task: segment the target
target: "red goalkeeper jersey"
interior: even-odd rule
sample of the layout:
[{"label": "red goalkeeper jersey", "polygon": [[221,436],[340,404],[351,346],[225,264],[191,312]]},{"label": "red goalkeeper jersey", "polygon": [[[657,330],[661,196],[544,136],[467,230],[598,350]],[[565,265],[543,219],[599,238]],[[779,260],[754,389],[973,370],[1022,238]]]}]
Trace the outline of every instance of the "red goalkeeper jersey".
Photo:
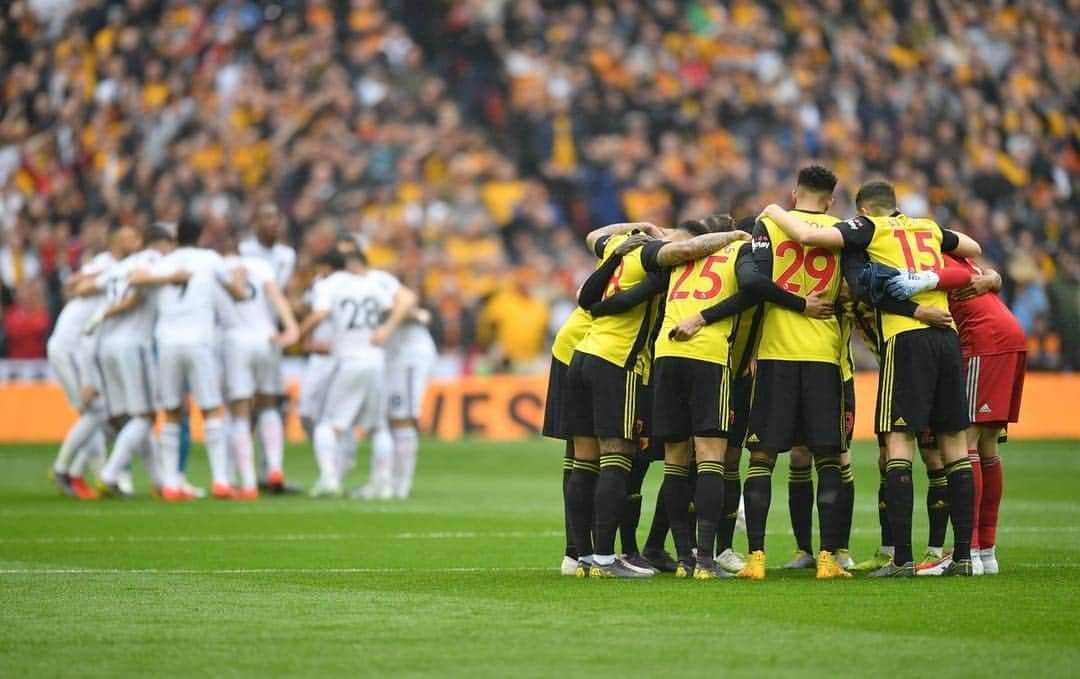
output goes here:
[{"label": "red goalkeeper jersey", "polygon": [[[996,293],[988,293],[964,300],[955,300],[950,297],[949,307],[958,329],[964,357],[990,355],[1026,351],[1026,340],[1024,331],[1007,306]],[[978,265],[970,259],[944,254],[945,268],[962,268],[974,274],[983,273]]]}]

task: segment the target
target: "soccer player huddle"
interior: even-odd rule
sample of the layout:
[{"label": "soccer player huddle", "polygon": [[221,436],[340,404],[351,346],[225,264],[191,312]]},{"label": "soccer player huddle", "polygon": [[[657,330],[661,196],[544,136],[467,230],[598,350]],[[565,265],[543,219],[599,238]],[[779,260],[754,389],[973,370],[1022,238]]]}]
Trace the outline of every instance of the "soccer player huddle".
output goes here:
[{"label": "soccer player huddle", "polygon": [[[554,343],[543,434],[566,441],[563,483],[567,545],[562,574],[606,578],[647,578],[663,571],[694,579],[766,578],[765,540],[774,466],[780,453],[790,453],[789,506],[798,552],[784,568],[814,568],[818,579],[845,579],[862,570],[873,578],[996,573],[995,535],[1002,485],[997,445],[1008,423],[1017,421],[1025,367],[1024,332],[997,295],[1001,277],[975,263],[981,247],[967,236],[899,212],[894,188],[885,180],[863,183],[854,199],[858,215],[845,221],[829,215],[837,179],[829,169],[812,165],[799,171],[790,211],[773,204],[738,224],[727,214],[686,221],[669,230],[647,223],[612,224],[589,233],[585,241],[600,263],[579,291],[579,304],[558,332]],[[871,559],[855,564],[849,549],[855,493],[850,454],[855,404],[851,340],[859,331],[881,364],[875,423],[880,449],[879,519],[882,545]],[[930,542],[925,556],[917,562],[912,547],[913,496],[912,469],[917,446],[927,469]],[[642,484],[650,462],[662,459],[664,473],[648,538],[641,549],[637,542]],[[749,554],[742,556],[732,546],[741,497],[744,502]],[[821,549],[812,550],[812,511],[817,504]],[[944,552],[945,532],[952,522],[954,549]],[[740,463],[744,446],[750,454],[744,483]],[[677,554],[664,551],[669,531]]]},{"label": "soccer player huddle", "polygon": [[[356,428],[361,428],[372,440],[372,480],[351,494],[362,499],[407,498],[411,492],[418,447],[417,423],[422,395],[436,355],[426,312],[417,306],[417,296],[389,273],[371,269],[354,239],[342,239],[316,262],[318,273],[309,293],[302,324],[282,292],[293,273],[296,252],[280,242],[281,216],[274,204],[262,204],[256,211],[253,237],[241,242],[232,231],[212,237],[213,248],[202,247],[202,226],[193,220],[154,223],[142,232],[126,225],[111,231],[107,250],[94,256],[66,285],[70,300],[61,313],[47,346],[50,366],[80,417],[66,435],[50,473],[61,491],[84,501],[106,496],[125,498],[134,494],[130,471],[134,457],[141,457],[155,494],[165,501],[195,500],[208,494],[186,478],[185,433],[189,401],[201,411],[211,478],[210,496],[221,499],[256,500],[262,490],[275,494],[298,491],[284,475],[284,414],[289,411],[281,356],[284,349],[301,341],[311,354],[302,382],[298,412],[315,449],[320,478],[310,492],[313,497],[340,496],[356,459]],[[85,482],[86,469],[95,471],[98,490]],[[161,417],[160,433],[155,436],[153,423]],[[256,443],[262,452],[256,463]]]}]

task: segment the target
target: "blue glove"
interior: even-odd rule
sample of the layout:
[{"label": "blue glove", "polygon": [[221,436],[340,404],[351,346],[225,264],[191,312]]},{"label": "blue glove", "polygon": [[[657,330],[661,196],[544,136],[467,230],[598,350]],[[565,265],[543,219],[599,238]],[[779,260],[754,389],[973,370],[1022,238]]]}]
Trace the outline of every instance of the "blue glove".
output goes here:
[{"label": "blue glove", "polygon": [[857,281],[860,293],[858,297],[869,300],[871,304],[876,305],[882,301],[887,295],[885,287],[886,283],[900,274],[899,270],[886,265],[870,261],[860,273]]},{"label": "blue glove", "polygon": [[906,300],[923,291],[935,288],[939,281],[939,277],[934,271],[926,271],[919,273],[901,272],[887,281],[884,287],[890,296],[900,300]]}]

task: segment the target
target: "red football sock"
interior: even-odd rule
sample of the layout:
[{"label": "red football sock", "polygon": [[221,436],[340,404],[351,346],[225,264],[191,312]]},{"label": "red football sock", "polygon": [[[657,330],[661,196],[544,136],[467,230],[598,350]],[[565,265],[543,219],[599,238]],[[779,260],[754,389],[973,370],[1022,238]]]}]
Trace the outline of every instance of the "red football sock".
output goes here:
[{"label": "red football sock", "polygon": [[982,483],[982,491],[979,509],[978,529],[979,543],[982,549],[990,548],[995,545],[1000,503],[1003,493],[1003,470],[999,456],[984,458],[981,463]]},{"label": "red football sock", "polygon": [[974,449],[970,449],[967,454],[972,465],[974,493],[974,506],[973,525],[971,544],[973,550],[982,547],[979,538],[980,510],[983,494],[983,482],[982,469],[979,456],[978,451]]}]

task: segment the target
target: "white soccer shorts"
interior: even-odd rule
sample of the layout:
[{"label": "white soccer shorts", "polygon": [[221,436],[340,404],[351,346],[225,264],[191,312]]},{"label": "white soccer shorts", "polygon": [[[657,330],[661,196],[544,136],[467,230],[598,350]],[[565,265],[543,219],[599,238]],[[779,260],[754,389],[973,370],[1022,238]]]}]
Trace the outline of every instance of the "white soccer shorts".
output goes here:
[{"label": "white soccer shorts", "polygon": [[181,406],[188,387],[201,411],[215,409],[223,404],[218,354],[210,343],[178,344],[169,344],[163,343],[158,346],[158,360],[161,401],[164,410],[175,410]]},{"label": "white soccer shorts", "polygon": [[335,361],[331,356],[323,354],[312,354],[309,358],[303,375],[297,408],[298,416],[317,422],[321,420],[328,387],[334,371]]},{"label": "white soccer shorts", "polygon": [[224,366],[227,398],[230,402],[252,398],[255,394],[268,395],[278,394],[281,371],[281,350],[267,338],[234,333],[230,333],[225,337],[224,354]]},{"label": "white soccer shorts", "polygon": [[427,352],[412,354],[402,352],[398,355],[389,357],[387,365],[388,419],[393,420],[419,419],[425,390],[434,365],[435,355]]},{"label": "white soccer shorts", "polygon": [[331,381],[327,389],[325,404],[320,421],[330,423],[340,432],[359,426],[369,433],[386,422],[385,365],[379,361],[350,360],[346,358],[338,362]]},{"label": "white soccer shorts", "polygon": [[78,411],[82,408],[81,390],[83,383],[83,365],[80,358],[78,349],[73,350],[69,348],[50,342],[47,347],[48,362],[55,378],[61,385],[69,404]]},{"label": "white soccer shorts", "polygon": [[149,345],[129,342],[111,342],[102,344],[97,357],[97,364],[101,385],[101,391],[108,414],[112,417],[123,415],[142,415],[152,413],[156,410],[155,374],[152,353]]}]

